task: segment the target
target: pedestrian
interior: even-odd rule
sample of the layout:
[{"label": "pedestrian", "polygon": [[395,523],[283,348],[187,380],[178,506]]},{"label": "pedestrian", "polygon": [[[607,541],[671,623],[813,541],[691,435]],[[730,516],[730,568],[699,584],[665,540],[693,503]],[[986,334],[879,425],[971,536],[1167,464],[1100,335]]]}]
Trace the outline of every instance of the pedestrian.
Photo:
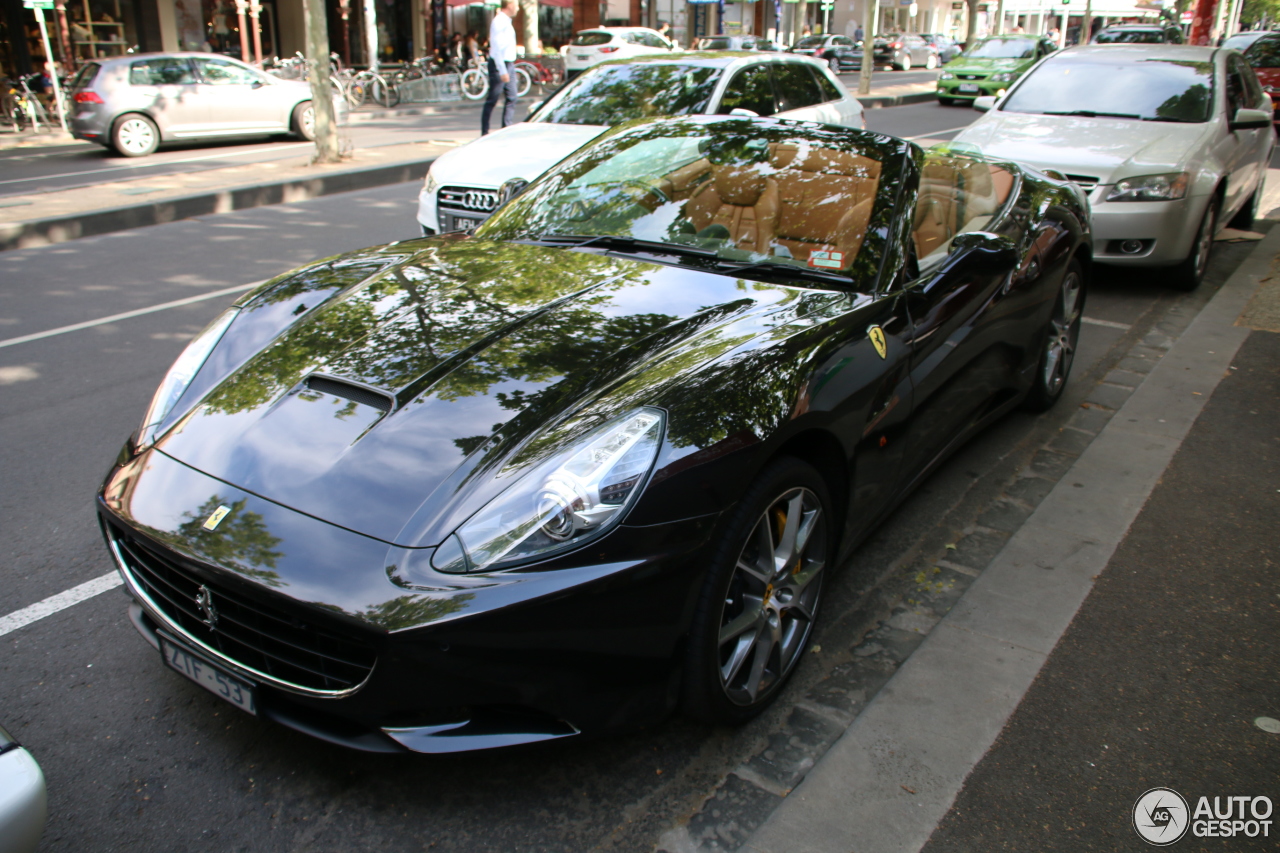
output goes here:
[{"label": "pedestrian", "polygon": [[671,33],[671,27],[669,21],[661,20],[658,25],[657,33],[670,43],[673,39]]},{"label": "pedestrian", "polygon": [[854,39],[857,43],[863,41],[864,37],[864,30],[860,23],[856,28],[854,34]]},{"label": "pedestrian", "polygon": [[490,28],[488,58],[489,89],[481,117],[482,136],[489,132],[490,114],[498,100],[500,89],[505,95],[502,124],[503,128],[515,123],[517,93],[514,64],[516,57],[516,37],[512,21],[518,12],[517,0],[504,0],[493,18]]},{"label": "pedestrian", "polygon": [[805,24],[802,30],[801,38],[807,38],[811,36],[811,27],[807,24]]},{"label": "pedestrian", "polygon": [[478,68],[480,65],[481,50],[476,31],[472,30],[467,33],[464,43],[464,51],[465,67],[470,68]]}]

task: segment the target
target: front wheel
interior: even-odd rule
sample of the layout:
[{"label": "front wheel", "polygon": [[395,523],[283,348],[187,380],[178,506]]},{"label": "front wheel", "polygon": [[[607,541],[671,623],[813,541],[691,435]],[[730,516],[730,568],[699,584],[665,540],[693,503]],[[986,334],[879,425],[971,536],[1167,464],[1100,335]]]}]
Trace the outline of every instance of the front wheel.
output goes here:
[{"label": "front wheel", "polygon": [[1173,289],[1188,292],[1193,291],[1199,287],[1207,270],[1217,228],[1217,219],[1220,201],[1215,195],[1209,203],[1203,218],[1194,243],[1187,258],[1174,268],[1170,284]]},{"label": "front wheel", "polygon": [[910,71],[912,67],[912,59],[909,53],[904,55],[899,66],[899,70],[904,71]]},{"label": "front wheel", "polygon": [[516,67],[515,72],[515,78],[517,86],[517,96],[522,97],[526,95],[532,86],[532,80],[529,74],[524,68]]},{"label": "front wheel", "polygon": [[1034,382],[1024,404],[1026,409],[1037,412],[1046,411],[1055,404],[1062,394],[1070,374],[1078,341],[1086,290],[1083,269],[1078,261],[1072,260],[1064,276],[1048,327],[1046,331]]},{"label": "front wheel", "polygon": [[685,712],[696,719],[719,724],[742,724],[760,713],[774,700],[806,650],[819,610],[827,562],[833,555],[832,527],[828,522],[831,503],[824,480],[812,466],[795,458],[783,457],[769,464],[744,496],[723,534],[704,584],[693,618],[685,677],[683,703]]},{"label": "front wheel", "polygon": [[833,74],[839,75],[841,71],[840,63],[838,58],[833,56],[828,59],[828,65]]},{"label": "front wheel", "polygon": [[1228,223],[1228,227],[1244,231],[1252,230],[1258,211],[1263,188],[1260,183],[1245,204]]},{"label": "front wheel", "polygon": [[932,54],[927,57],[925,67],[930,70],[936,68],[938,63],[938,57]]},{"label": "front wheel", "polygon": [[954,99],[940,96],[939,95],[938,100],[939,105],[944,106],[951,106],[955,103]]},{"label": "front wheel", "polygon": [[116,119],[111,134],[111,143],[115,151],[127,157],[137,157],[151,154],[157,149],[160,140],[158,128],[152,120],[142,114],[129,114]]},{"label": "front wheel", "polygon": [[477,69],[469,69],[462,74],[461,81],[462,94],[470,100],[480,100],[486,96],[488,89],[488,75]]},{"label": "front wheel", "polygon": [[302,139],[308,141],[314,141],[316,137],[315,122],[315,112],[311,101],[305,101],[295,106],[291,121],[293,132]]}]

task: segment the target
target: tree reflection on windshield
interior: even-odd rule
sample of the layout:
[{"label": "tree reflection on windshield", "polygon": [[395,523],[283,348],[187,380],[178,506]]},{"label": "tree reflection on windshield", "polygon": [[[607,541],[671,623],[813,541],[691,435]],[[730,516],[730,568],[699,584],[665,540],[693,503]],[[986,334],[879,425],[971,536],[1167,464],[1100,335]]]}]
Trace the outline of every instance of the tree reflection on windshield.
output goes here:
[{"label": "tree reflection on windshield", "polygon": [[720,70],[713,67],[662,62],[600,67],[576,80],[549,101],[536,120],[554,123],[612,126],[637,118],[677,116],[705,111]]}]

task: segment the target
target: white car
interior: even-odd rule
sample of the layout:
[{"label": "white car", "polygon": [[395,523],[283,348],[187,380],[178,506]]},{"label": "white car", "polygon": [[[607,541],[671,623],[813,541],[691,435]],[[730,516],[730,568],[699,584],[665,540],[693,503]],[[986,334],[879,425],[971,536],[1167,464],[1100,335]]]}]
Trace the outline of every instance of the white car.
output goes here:
[{"label": "white car", "polygon": [[567,85],[536,109],[527,121],[499,130],[443,155],[432,164],[419,195],[418,221],[425,235],[475,228],[509,197],[573,151],[612,126],[637,118],[699,114],[769,115],[864,129],[862,106],[822,62],[798,55],[758,53],[740,55],[680,53],[602,64]]},{"label": "white car", "polygon": [[570,44],[561,48],[567,79],[572,79],[594,65],[605,61],[673,51],[677,47],[655,30],[639,27],[603,27],[578,32]]},{"label": "white car", "polygon": [[951,146],[973,145],[987,157],[1014,161],[1063,174],[1088,193],[1092,211],[1095,260],[1118,266],[1169,267],[1171,286],[1193,290],[1203,278],[1215,234],[1225,225],[1248,229],[1256,213],[1274,143],[1271,101],[1238,51],[1183,44],[1085,46],[1055,53],[1034,67],[998,102],[992,97],[976,99],[975,107],[990,111],[953,140]]},{"label": "white car", "polygon": [[28,751],[11,738],[4,729],[0,727],[0,850],[4,853],[34,853],[42,835],[47,815],[47,795],[45,778],[38,764]]}]

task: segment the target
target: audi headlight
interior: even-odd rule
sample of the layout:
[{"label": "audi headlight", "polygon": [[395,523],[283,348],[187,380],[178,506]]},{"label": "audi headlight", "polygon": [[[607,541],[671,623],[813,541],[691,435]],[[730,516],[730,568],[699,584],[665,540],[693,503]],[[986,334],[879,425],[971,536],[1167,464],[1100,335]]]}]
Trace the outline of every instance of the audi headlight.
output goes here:
[{"label": "audi headlight", "polygon": [[433,553],[432,566],[438,571],[456,573],[494,569],[572,549],[600,535],[618,523],[641,493],[658,454],[666,419],[662,410],[643,408],[587,432],[545,462],[528,472],[462,525]]},{"label": "audi headlight", "polygon": [[239,312],[239,307],[232,307],[225,311],[191,341],[171,367],[156,392],[144,418],[140,432],[140,444],[145,447],[154,441],[156,430],[165,420]]},{"label": "audi headlight", "polygon": [[1011,82],[1017,79],[1018,75],[1016,72],[1001,72],[991,75],[988,79],[992,82]]},{"label": "audi headlight", "polygon": [[955,74],[951,72],[942,71],[939,76],[939,79],[946,80],[955,79]]},{"label": "audi headlight", "polygon": [[422,192],[428,196],[433,195],[437,192],[440,186],[434,175],[432,170],[429,169],[426,175]]},{"label": "audi headlight", "polygon": [[1189,181],[1189,174],[1184,172],[1133,177],[1117,182],[1105,198],[1106,202],[1121,201],[1156,201],[1181,199],[1185,196]]}]

